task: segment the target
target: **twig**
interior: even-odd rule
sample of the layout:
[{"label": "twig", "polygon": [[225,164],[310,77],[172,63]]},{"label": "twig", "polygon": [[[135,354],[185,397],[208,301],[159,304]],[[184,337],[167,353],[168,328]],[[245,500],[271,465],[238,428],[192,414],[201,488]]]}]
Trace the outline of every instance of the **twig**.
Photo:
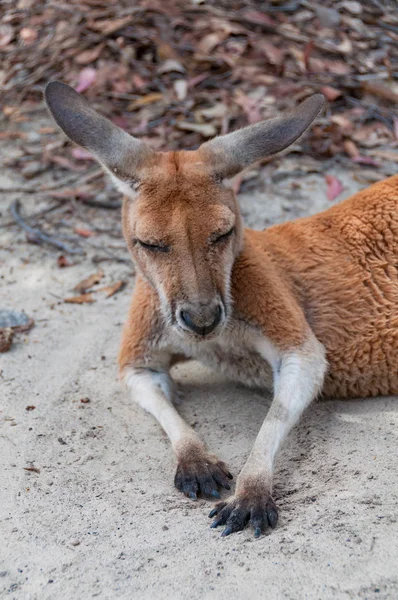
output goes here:
[{"label": "twig", "polygon": [[20,227],[35,238],[45,242],[63,250],[65,252],[72,254],[78,254],[82,255],[85,252],[80,248],[73,248],[70,246],[61,242],[53,237],[46,234],[39,229],[29,226],[23,219],[19,213],[20,204],[19,200],[15,200],[10,206],[10,210],[11,214]]},{"label": "twig", "polygon": [[[25,220],[30,221],[34,220],[50,212],[52,212],[64,205],[65,201],[61,200],[49,207],[41,210],[26,217]],[[0,228],[2,228],[10,226],[15,225],[15,220],[14,220],[4,223],[0,223]]]},{"label": "twig", "polygon": [[103,202],[88,198],[80,197],[79,202],[83,204],[95,207],[107,209],[117,209],[121,208],[122,204],[122,203],[117,201],[115,202]]},{"label": "twig", "polygon": [[33,186],[7,187],[6,188],[0,187],[0,192],[9,193],[39,193],[53,190],[68,186],[73,183],[79,182],[80,185],[90,182],[102,175],[103,173],[102,169],[98,169],[94,171],[89,173],[83,177],[69,176],[47,185],[39,187]]}]

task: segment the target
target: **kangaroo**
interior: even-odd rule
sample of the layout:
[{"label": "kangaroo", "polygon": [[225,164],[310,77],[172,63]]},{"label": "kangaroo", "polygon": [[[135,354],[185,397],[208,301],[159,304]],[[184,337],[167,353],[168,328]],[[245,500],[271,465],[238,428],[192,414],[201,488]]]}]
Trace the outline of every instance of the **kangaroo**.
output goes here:
[{"label": "kangaroo", "polygon": [[210,452],[194,430],[185,423],[173,405],[175,386],[169,372],[172,364],[183,357],[194,358],[247,385],[273,390],[273,399],[250,454],[236,482],[235,494],[217,503],[209,516],[215,519],[210,527],[224,526],[223,537],[251,525],[256,536],[277,525],[278,511],[271,494],[275,460],[280,446],[305,409],[319,395],[344,398],[398,394],[398,176],[376,184],[318,215],[270,227],[264,231],[244,230],[236,196],[223,182],[254,162],[287,148],[309,127],[323,105],[323,95],[309,97],[293,111],[203,143],[196,151],[156,152],[94,111],[83,97],[62,82],[50,82],[45,90],[46,102],[56,122],[70,139],[92,152],[124,195],[122,215],[124,237],[138,272],[131,307],[124,327],[119,358],[120,374],[135,401],[156,418],[169,437],[178,462],[174,486],[194,501],[200,495],[220,499],[219,488],[230,489],[231,475],[226,465]]}]

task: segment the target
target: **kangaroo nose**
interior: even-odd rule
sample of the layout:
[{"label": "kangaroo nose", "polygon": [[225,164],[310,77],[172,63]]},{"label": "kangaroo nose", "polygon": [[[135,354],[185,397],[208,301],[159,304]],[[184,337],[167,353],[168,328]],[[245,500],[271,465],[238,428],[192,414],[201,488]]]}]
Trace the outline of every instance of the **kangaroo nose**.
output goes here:
[{"label": "kangaroo nose", "polygon": [[193,314],[193,310],[184,309],[180,311],[180,317],[184,324],[190,329],[199,335],[206,336],[214,330],[221,321],[222,313],[221,305],[219,303],[213,311],[205,316]]}]

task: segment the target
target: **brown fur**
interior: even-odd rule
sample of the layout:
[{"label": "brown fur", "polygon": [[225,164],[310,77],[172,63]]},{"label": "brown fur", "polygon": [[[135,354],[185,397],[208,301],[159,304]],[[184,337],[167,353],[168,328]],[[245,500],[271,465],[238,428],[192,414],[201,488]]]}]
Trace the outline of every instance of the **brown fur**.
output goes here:
[{"label": "brown fur", "polygon": [[[308,325],[326,348],[329,368],[323,391],[327,395],[342,397],[372,396],[398,392],[398,316],[396,307],[398,299],[398,176],[377,184],[319,215],[272,227],[262,232],[245,230],[243,250],[236,258],[232,274],[232,292],[234,312],[238,317],[261,327],[266,336],[281,348],[299,345],[303,341]],[[150,223],[152,213],[159,229],[155,237],[173,230],[173,241],[183,240],[182,255],[193,253],[192,260],[199,272],[198,279],[194,280],[195,267],[186,265],[189,284],[175,276],[183,267],[177,260],[158,256],[159,261],[169,262],[166,278],[168,282],[167,294],[171,301],[181,290],[199,293],[194,284],[203,280],[200,269],[209,270],[199,250],[210,231],[218,228],[219,222],[212,212],[226,197],[240,227],[236,205],[209,180],[197,165],[191,168],[194,153],[189,153],[188,167],[182,166],[184,155],[180,157],[181,187],[177,186],[178,172],[174,171],[175,155],[163,155],[157,174],[149,170],[150,190],[143,186],[148,198],[143,204],[142,212],[146,214],[146,223]],[[120,354],[120,366],[146,358],[140,340],[148,344],[160,323],[156,317],[156,293],[139,277],[131,315]],[[130,242],[135,230],[130,226],[137,222],[137,207],[129,213],[130,201],[126,200],[123,218],[125,235],[132,251]],[[208,285],[217,286],[217,270],[210,265],[211,278]],[[199,199],[194,192],[205,185],[205,193]],[[175,227],[170,226],[175,212],[178,216]],[[142,258],[135,255],[138,264],[145,270]],[[163,169],[168,159],[168,169]],[[131,330],[133,321],[137,325]]]},{"label": "brown fur", "polygon": [[[238,478],[234,496],[211,512],[218,517],[212,526],[226,525],[223,536],[244,528],[249,518],[257,536],[268,526],[276,526],[277,510],[271,496],[275,459],[284,438],[319,391],[331,396],[348,397],[398,393],[398,265],[398,176],[375,185],[319,215],[276,226],[262,232],[243,230],[238,204],[232,191],[220,180],[266,154],[279,151],[299,136],[315,118],[323,99],[318,96],[309,99],[291,113],[208,142],[194,152],[155,153],[96,114],[78,94],[63,84],[49,84],[46,95],[52,113],[65,132],[96,155],[126,195],[123,207],[123,232],[139,273],[128,318],[124,328],[119,358],[121,373],[135,400],[157,418],[171,440],[178,462],[175,486],[194,500],[198,493],[219,498],[217,487],[229,488],[227,467],[209,452],[194,430],[186,424],[171,403],[175,390],[168,368],[183,355],[192,356],[249,385],[268,385],[272,367],[274,398],[249,457]],[[110,139],[99,137],[104,130]]]}]

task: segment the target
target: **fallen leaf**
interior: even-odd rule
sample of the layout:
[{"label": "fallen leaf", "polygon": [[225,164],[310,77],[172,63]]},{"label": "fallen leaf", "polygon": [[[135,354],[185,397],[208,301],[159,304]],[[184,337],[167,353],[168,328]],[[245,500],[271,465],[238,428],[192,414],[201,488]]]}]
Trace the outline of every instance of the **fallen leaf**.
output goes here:
[{"label": "fallen leaf", "polygon": [[215,47],[225,39],[226,35],[225,33],[220,31],[221,32],[207,34],[201,39],[196,47],[198,52],[205,54],[207,54],[212,51]]},{"label": "fallen leaf", "polygon": [[339,179],[336,177],[332,175],[325,175],[325,179],[327,184],[327,196],[328,200],[332,201],[333,200],[343,191],[343,186]]},{"label": "fallen leaf", "polygon": [[398,118],[395,117],[393,120],[393,128],[395,139],[398,140]]},{"label": "fallen leaf", "polygon": [[29,45],[33,43],[37,40],[38,34],[37,30],[28,27],[24,27],[20,30],[19,34],[21,38],[25,43],[25,44]]},{"label": "fallen leaf", "polygon": [[95,291],[101,292],[102,291],[106,292],[106,297],[108,298],[112,296],[119,291],[120,291],[124,288],[126,284],[124,281],[120,280],[111,285],[100,288]]},{"label": "fallen leaf", "polygon": [[3,24],[1,25],[0,26],[0,48],[5,48],[12,40],[14,36],[14,31],[13,27],[9,24]]},{"label": "fallen leaf", "polygon": [[1,328],[0,331],[0,351],[1,353],[9,351],[12,345],[13,338],[14,336],[14,332],[12,328],[8,327],[6,328]]},{"label": "fallen leaf", "polygon": [[82,294],[80,295],[67,298],[64,299],[64,302],[69,303],[77,304],[92,303],[96,301],[91,293],[85,293],[87,294]]},{"label": "fallen leaf", "polygon": [[133,19],[132,15],[126,17],[117,19],[106,19],[91,21],[88,27],[95,31],[99,31],[103,35],[110,35],[130,23]]},{"label": "fallen leaf", "polygon": [[80,93],[88,89],[96,80],[97,72],[94,68],[90,67],[86,67],[79,73],[78,83],[76,87],[76,91]]},{"label": "fallen leaf", "polygon": [[157,92],[155,93],[151,93],[139,98],[128,105],[127,110],[131,111],[136,110],[142,107],[153,103],[163,99],[163,94]]},{"label": "fallen leaf", "polygon": [[390,102],[398,103],[398,93],[397,93],[386,85],[376,82],[366,81],[362,83],[363,89],[369,93],[373,95],[377,96],[385,100],[392,101]]},{"label": "fallen leaf", "polygon": [[178,61],[173,59],[167,59],[158,67],[157,71],[158,75],[171,72],[176,72],[185,73],[185,69],[183,65]]},{"label": "fallen leaf", "polygon": [[84,228],[79,227],[75,227],[74,230],[74,232],[81,236],[81,237],[88,238],[93,236],[96,235],[94,231]]},{"label": "fallen leaf", "polygon": [[362,3],[356,0],[345,0],[341,2],[340,3],[340,8],[344,8],[345,9],[349,12],[354,15],[360,15],[363,10]]},{"label": "fallen leaf", "polygon": [[210,124],[202,124],[179,121],[177,123],[177,127],[182,130],[191,131],[199,133],[204,137],[212,137],[216,135],[217,131],[214,125]]},{"label": "fallen leaf", "polygon": [[209,108],[202,109],[198,110],[196,114],[205,118],[209,119],[218,118],[222,118],[226,116],[228,112],[228,108],[226,104],[220,102],[214,104]]},{"label": "fallen leaf", "polygon": [[72,149],[71,153],[74,158],[80,160],[94,160],[92,153],[82,148],[77,147]]},{"label": "fallen leaf", "polygon": [[263,53],[266,57],[270,64],[279,66],[283,64],[285,56],[285,50],[279,48],[267,41],[260,39],[256,44],[256,48],[258,47]]},{"label": "fallen leaf", "polygon": [[85,292],[96,284],[99,283],[104,276],[103,272],[100,268],[97,272],[89,276],[78,283],[73,289],[73,290],[78,292],[83,293]]},{"label": "fallen leaf", "polygon": [[391,151],[385,150],[373,150],[369,153],[373,156],[389,161],[396,162],[398,163],[398,152]]},{"label": "fallen leaf", "polygon": [[347,154],[353,159],[359,156],[359,151],[355,143],[351,140],[348,139],[344,141],[344,148]]},{"label": "fallen leaf", "polygon": [[342,95],[342,92],[339,90],[330,86],[323,86],[320,90],[323,95],[325,96],[328,101],[333,101],[335,100]]},{"label": "fallen leaf", "polygon": [[371,165],[376,167],[380,166],[379,163],[369,156],[363,155],[359,155],[357,156],[352,158],[353,162],[359,163],[360,164],[364,164]]},{"label": "fallen leaf", "polygon": [[81,403],[86,404],[91,402],[91,400],[87,397],[83,397],[85,398],[81,398],[80,401]]},{"label": "fallen leaf", "polygon": [[340,15],[338,11],[332,8],[325,7],[320,4],[315,4],[314,8],[317,16],[322,27],[333,29],[338,27],[340,23]]},{"label": "fallen leaf", "polygon": [[[53,198],[65,199],[66,198],[92,198],[95,194],[92,192],[88,192],[87,190],[75,188],[65,188],[61,190],[52,190],[48,191],[48,195]],[[94,235],[93,231],[90,235]],[[88,237],[87,235],[83,237]]]},{"label": "fallen leaf", "polygon": [[24,471],[25,470],[29,472],[33,472],[38,474],[40,473],[40,469],[39,469],[35,467],[24,467]]},{"label": "fallen leaf", "polygon": [[188,85],[187,81],[183,79],[179,79],[175,81],[174,80],[173,86],[178,100],[183,101],[187,97]]},{"label": "fallen leaf", "polygon": [[78,64],[82,65],[86,65],[91,63],[98,59],[104,47],[104,43],[100,43],[95,47],[91,49],[82,52],[76,55],[74,60]]},{"label": "fallen leaf", "polygon": [[27,411],[31,411],[37,408],[35,407],[37,406],[31,405],[27,405],[29,406],[26,406],[25,410]]},{"label": "fallen leaf", "polygon": [[306,71],[311,71],[311,65],[310,60],[314,47],[314,41],[312,40],[305,45],[303,58]]},{"label": "fallen leaf", "polygon": [[72,263],[69,262],[68,257],[67,259],[64,255],[60,255],[59,257],[58,255],[57,261],[58,267],[63,268],[70,266],[71,266]]}]

